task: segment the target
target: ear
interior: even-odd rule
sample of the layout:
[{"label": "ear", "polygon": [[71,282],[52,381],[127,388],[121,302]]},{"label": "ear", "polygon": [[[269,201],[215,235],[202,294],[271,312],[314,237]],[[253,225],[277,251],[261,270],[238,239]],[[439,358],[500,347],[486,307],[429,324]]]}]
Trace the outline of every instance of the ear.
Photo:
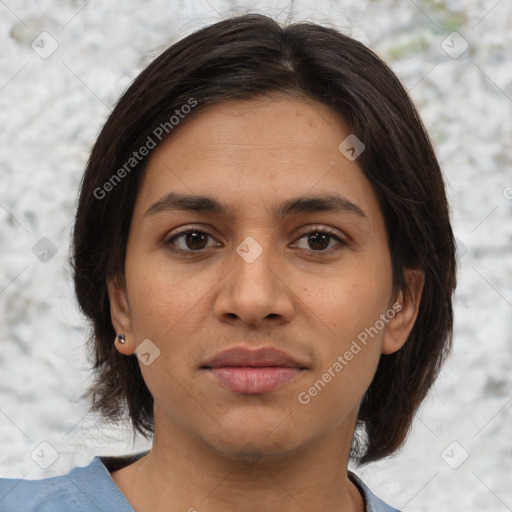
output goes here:
[{"label": "ear", "polygon": [[122,345],[116,335],[115,343],[116,349],[121,353],[125,355],[130,355],[134,353],[136,347],[132,329],[130,309],[125,286],[120,280],[114,279],[107,282],[111,316],[112,323],[117,334],[124,334],[126,341]]},{"label": "ear", "polygon": [[419,270],[405,269],[405,276],[406,284],[404,290],[400,291],[396,300],[390,309],[395,311],[395,315],[389,321],[386,327],[382,347],[382,354],[390,354],[395,352],[401,348],[405,343],[413,327],[417,317],[424,284],[424,272]]}]

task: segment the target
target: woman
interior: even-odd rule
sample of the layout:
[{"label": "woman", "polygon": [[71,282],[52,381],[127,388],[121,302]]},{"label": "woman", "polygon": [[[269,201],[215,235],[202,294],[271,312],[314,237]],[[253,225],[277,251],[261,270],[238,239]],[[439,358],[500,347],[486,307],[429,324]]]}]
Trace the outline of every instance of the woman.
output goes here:
[{"label": "woman", "polygon": [[392,455],[404,442],[416,411],[432,385],[450,348],[452,329],[452,295],[455,285],[455,250],[442,174],[426,132],[407,94],[391,70],[368,48],[335,30],[306,22],[282,27],[266,16],[247,15],[224,20],[190,35],[167,49],[138,76],[111,113],[92,151],[82,183],[73,237],[75,284],[79,304],[92,323],[96,380],[90,391],[93,409],[112,421],[128,416],[136,430],[153,438],[151,451],[126,457],[96,457],[89,466],[72,470],[68,475],[38,481],[0,480],[0,510],[242,511],[364,511],[397,510],[378,499],[348,467],[349,459],[360,465]]}]

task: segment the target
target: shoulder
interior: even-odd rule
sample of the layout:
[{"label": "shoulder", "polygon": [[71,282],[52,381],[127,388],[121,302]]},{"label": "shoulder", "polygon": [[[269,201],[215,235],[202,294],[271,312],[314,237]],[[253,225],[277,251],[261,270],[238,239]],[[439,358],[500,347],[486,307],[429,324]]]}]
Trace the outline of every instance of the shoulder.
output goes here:
[{"label": "shoulder", "polygon": [[18,512],[22,510],[28,512],[86,512],[98,510],[109,510],[119,512],[134,512],[111,478],[100,457],[96,457],[88,466],[75,468],[65,475],[38,480],[12,479],[0,479],[0,511],[5,512]]},{"label": "shoulder", "polygon": [[366,485],[354,472],[348,471],[349,476],[352,481],[358,486],[365,498],[366,504],[366,512],[400,512],[399,510],[389,505],[382,500],[374,494],[372,492]]},{"label": "shoulder", "polygon": [[[38,480],[10,479],[0,479],[0,511],[5,512],[59,512],[86,512],[100,510],[109,510],[115,512],[134,512],[131,507],[112,479],[107,468],[114,469],[118,462],[118,458],[96,457],[88,466],[75,468],[65,475]],[[365,498],[367,512],[401,512],[383,501],[375,495],[371,491],[355,473],[349,471],[349,477],[358,486]],[[121,461],[124,466],[129,460],[134,460],[143,454],[139,454],[134,457],[126,458]]]}]

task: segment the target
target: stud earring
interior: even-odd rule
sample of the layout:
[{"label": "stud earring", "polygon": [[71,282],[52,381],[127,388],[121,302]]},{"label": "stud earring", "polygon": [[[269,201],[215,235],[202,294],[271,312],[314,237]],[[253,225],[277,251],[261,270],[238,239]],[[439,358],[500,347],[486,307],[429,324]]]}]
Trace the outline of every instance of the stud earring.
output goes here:
[{"label": "stud earring", "polygon": [[118,336],[118,340],[120,344],[122,344],[126,343],[126,339],[124,334],[119,334]]}]

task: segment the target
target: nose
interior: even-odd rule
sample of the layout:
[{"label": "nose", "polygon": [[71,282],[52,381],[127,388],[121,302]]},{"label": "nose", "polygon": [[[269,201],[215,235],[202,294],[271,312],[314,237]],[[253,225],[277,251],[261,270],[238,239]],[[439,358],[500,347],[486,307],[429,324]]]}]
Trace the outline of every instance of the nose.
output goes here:
[{"label": "nose", "polygon": [[229,262],[231,269],[220,282],[217,296],[215,297],[214,312],[217,319],[222,322],[238,326],[250,326],[256,328],[289,323],[294,313],[294,294],[290,283],[287,283],[284,258],[269,248],[269,244],[259,244],[253,237],[248,237],[238,247]]}]

